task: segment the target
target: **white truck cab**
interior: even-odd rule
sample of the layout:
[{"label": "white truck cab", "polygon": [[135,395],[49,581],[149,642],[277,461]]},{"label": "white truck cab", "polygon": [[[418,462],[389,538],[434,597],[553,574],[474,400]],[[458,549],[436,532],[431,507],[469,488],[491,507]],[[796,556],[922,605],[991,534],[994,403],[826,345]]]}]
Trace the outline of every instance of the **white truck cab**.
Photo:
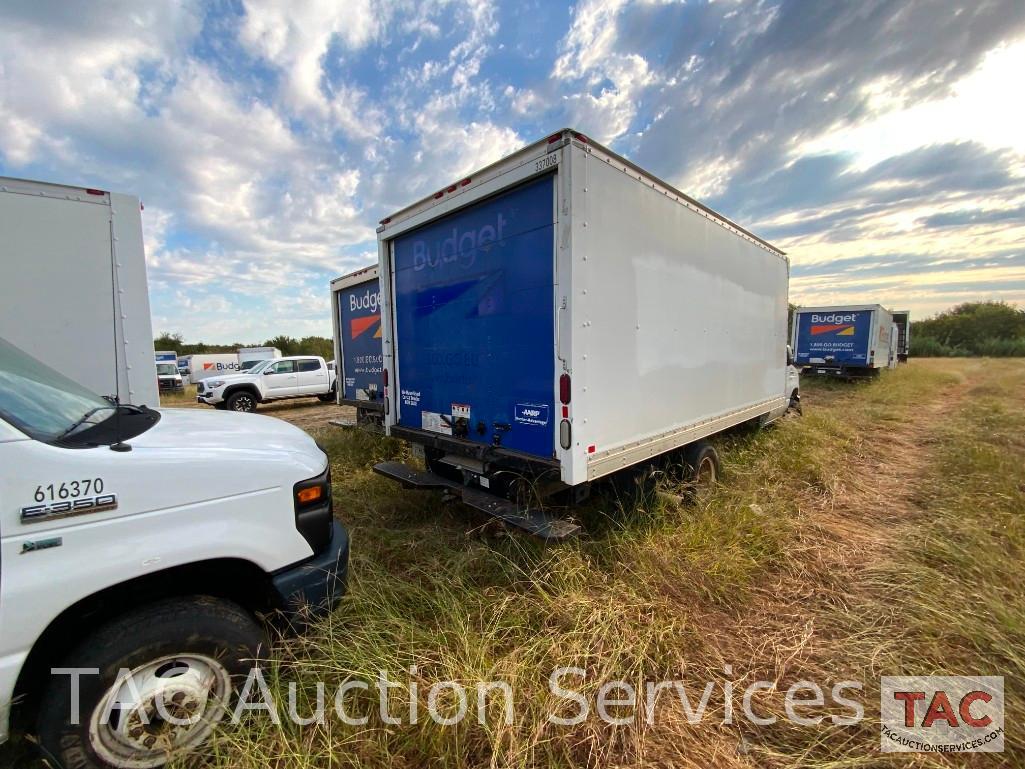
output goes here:
[{"label": "white truck cab", "polygon": [[[261,616],[300,622],[332,608],[345,589],[349,536],[333,515],[329,460],[310,436],[290,424],[266,417],[120,405],[97,395],[0,338],[0,743],[7,737],[10,724],[35,732],[41,745],[65,767],[161,767],[173,756],[201,744],[266,642]],[[80,718],[72,718],[74,692]],[[187,482],[167,483],[170,474]]]},{"label": "white truck cab", "polygon": [[217,408],[246,412],[255,411],[259,403],[270,401],[303,397],[316,397],[324,402],[335,401],[335,373],[320,356],[292,356],[261,361],[246,371],[235,374],[213,377],[197,383],[197,401]]},{"label": "white truck cab", "polygon": [[176,363],[157,361],[156,367],[159,392],[181,392],[184,388],[183,378]]}]

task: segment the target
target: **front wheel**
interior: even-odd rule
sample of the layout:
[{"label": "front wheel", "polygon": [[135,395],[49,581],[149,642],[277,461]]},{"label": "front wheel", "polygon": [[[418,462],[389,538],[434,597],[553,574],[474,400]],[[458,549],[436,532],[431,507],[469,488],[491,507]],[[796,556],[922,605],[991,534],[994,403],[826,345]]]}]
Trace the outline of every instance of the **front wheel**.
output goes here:
[{"label": "front wheel", "polygon": [[257,401],[255,396],[251,393],[247,391],[241,391],[233,394],[228,398],[226,402],[228,410],[243,412],[252,412],[256,410],[257,406]]},{"label": "front wheel", "polygon": [[44,693],[38,716],[37,731],[40,744],[64,766],[79,769],[159,769],[173,759],[202,746],[229,707],[232,693],[242,686],[265,644],[264,634],[251,616],[236,604],[207,597],[161,601],[128,614],[94,631],[63,663],[63,669],[80,669],[77,697],[69,675],[54,675]]},{"label": "front wheel", "polygon": [[336,401],[336,393],[334,389],[331,389],[328,393],[319,395],[317,397],[319,401],[325,403],[332,402]]},{"label": "front wheel", "polygon": [[799,416],[803,415],[803,411],[799,395],[795,392],[791,397],[787,410]]}]

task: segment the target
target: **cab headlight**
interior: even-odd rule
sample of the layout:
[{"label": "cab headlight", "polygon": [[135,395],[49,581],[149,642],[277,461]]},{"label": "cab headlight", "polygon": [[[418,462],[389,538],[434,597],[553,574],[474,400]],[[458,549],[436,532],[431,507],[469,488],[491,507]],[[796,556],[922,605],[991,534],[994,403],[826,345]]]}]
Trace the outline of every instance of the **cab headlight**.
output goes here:
[{"label": "cab headlight", "polygon": [[222,380],[214,380],[206,384],[210,389],[214,389],[223,386],[225,382]]}]

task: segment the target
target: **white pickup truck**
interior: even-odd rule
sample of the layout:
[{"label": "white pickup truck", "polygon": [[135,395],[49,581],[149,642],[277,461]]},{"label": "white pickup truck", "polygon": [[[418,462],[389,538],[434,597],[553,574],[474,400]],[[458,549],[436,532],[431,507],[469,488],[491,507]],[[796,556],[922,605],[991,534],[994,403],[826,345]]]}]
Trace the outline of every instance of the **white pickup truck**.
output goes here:
[{"label": "white pickup truck", "polygon": [[263,361],[242,373],[214,377],[197,383],[197,401],[222,409],[245,412],[255,411],[259,403],[270,401],[302,397],[315,397],[324,402],[335,401],[335,372],[330,369],[323,358],[315,356],[293,356]]},{"label": "white pickup truck", "polygon": [[0,338],[0,743],[6,739],[10,726],[34,733],[54,765],[87,769],[156,768],[203,743],[267,643],[260,616],[277,617],[293,626],[330,609],[344,592],[349,550],[347,532],[333,516],[329,459],[310,436],[290,424],[273,418],[116,404],[51,369]]}]

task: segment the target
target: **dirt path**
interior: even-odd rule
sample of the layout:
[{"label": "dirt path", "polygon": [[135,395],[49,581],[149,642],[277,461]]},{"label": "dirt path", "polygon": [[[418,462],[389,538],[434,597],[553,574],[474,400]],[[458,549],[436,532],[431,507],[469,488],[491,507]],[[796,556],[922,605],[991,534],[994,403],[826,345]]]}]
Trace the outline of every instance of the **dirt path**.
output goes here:
[{"label": "dirt path", "polygon": [[[839,680],[852,660],[850,645],[869,641],[857,635],[878,632],[885,640],[887,619],[881,617],[876,628],[853,627],[842,619],[870,588],[872,569],[890,556],[907,535],[907,528],[929,515],[919,500],[921,485],[939,437],[937,428],[946,413],[955,410],[974,383],[970,369],[960,381],[935,390],[925,402],[905,406],[897,419],[875,421],[860,431],[848,454],[847,471],[838,474],[831,489],[808,492],[800,502],[801,515],[796,531],[798,539],[789,554],[786,567],[756,589],[757,595],[738,632],[723,636],[720,645],[722,659],[752,674],[760,672],[780,682],[807,678],[820,681]],[[830,389],[824,393],[812,393],[805,400],[806,414],[818,409],[842,410],[845,399],[854,404],[862,398],[857,389],[848,394]],[[867,690],[873,684],[866,675]]]}]

